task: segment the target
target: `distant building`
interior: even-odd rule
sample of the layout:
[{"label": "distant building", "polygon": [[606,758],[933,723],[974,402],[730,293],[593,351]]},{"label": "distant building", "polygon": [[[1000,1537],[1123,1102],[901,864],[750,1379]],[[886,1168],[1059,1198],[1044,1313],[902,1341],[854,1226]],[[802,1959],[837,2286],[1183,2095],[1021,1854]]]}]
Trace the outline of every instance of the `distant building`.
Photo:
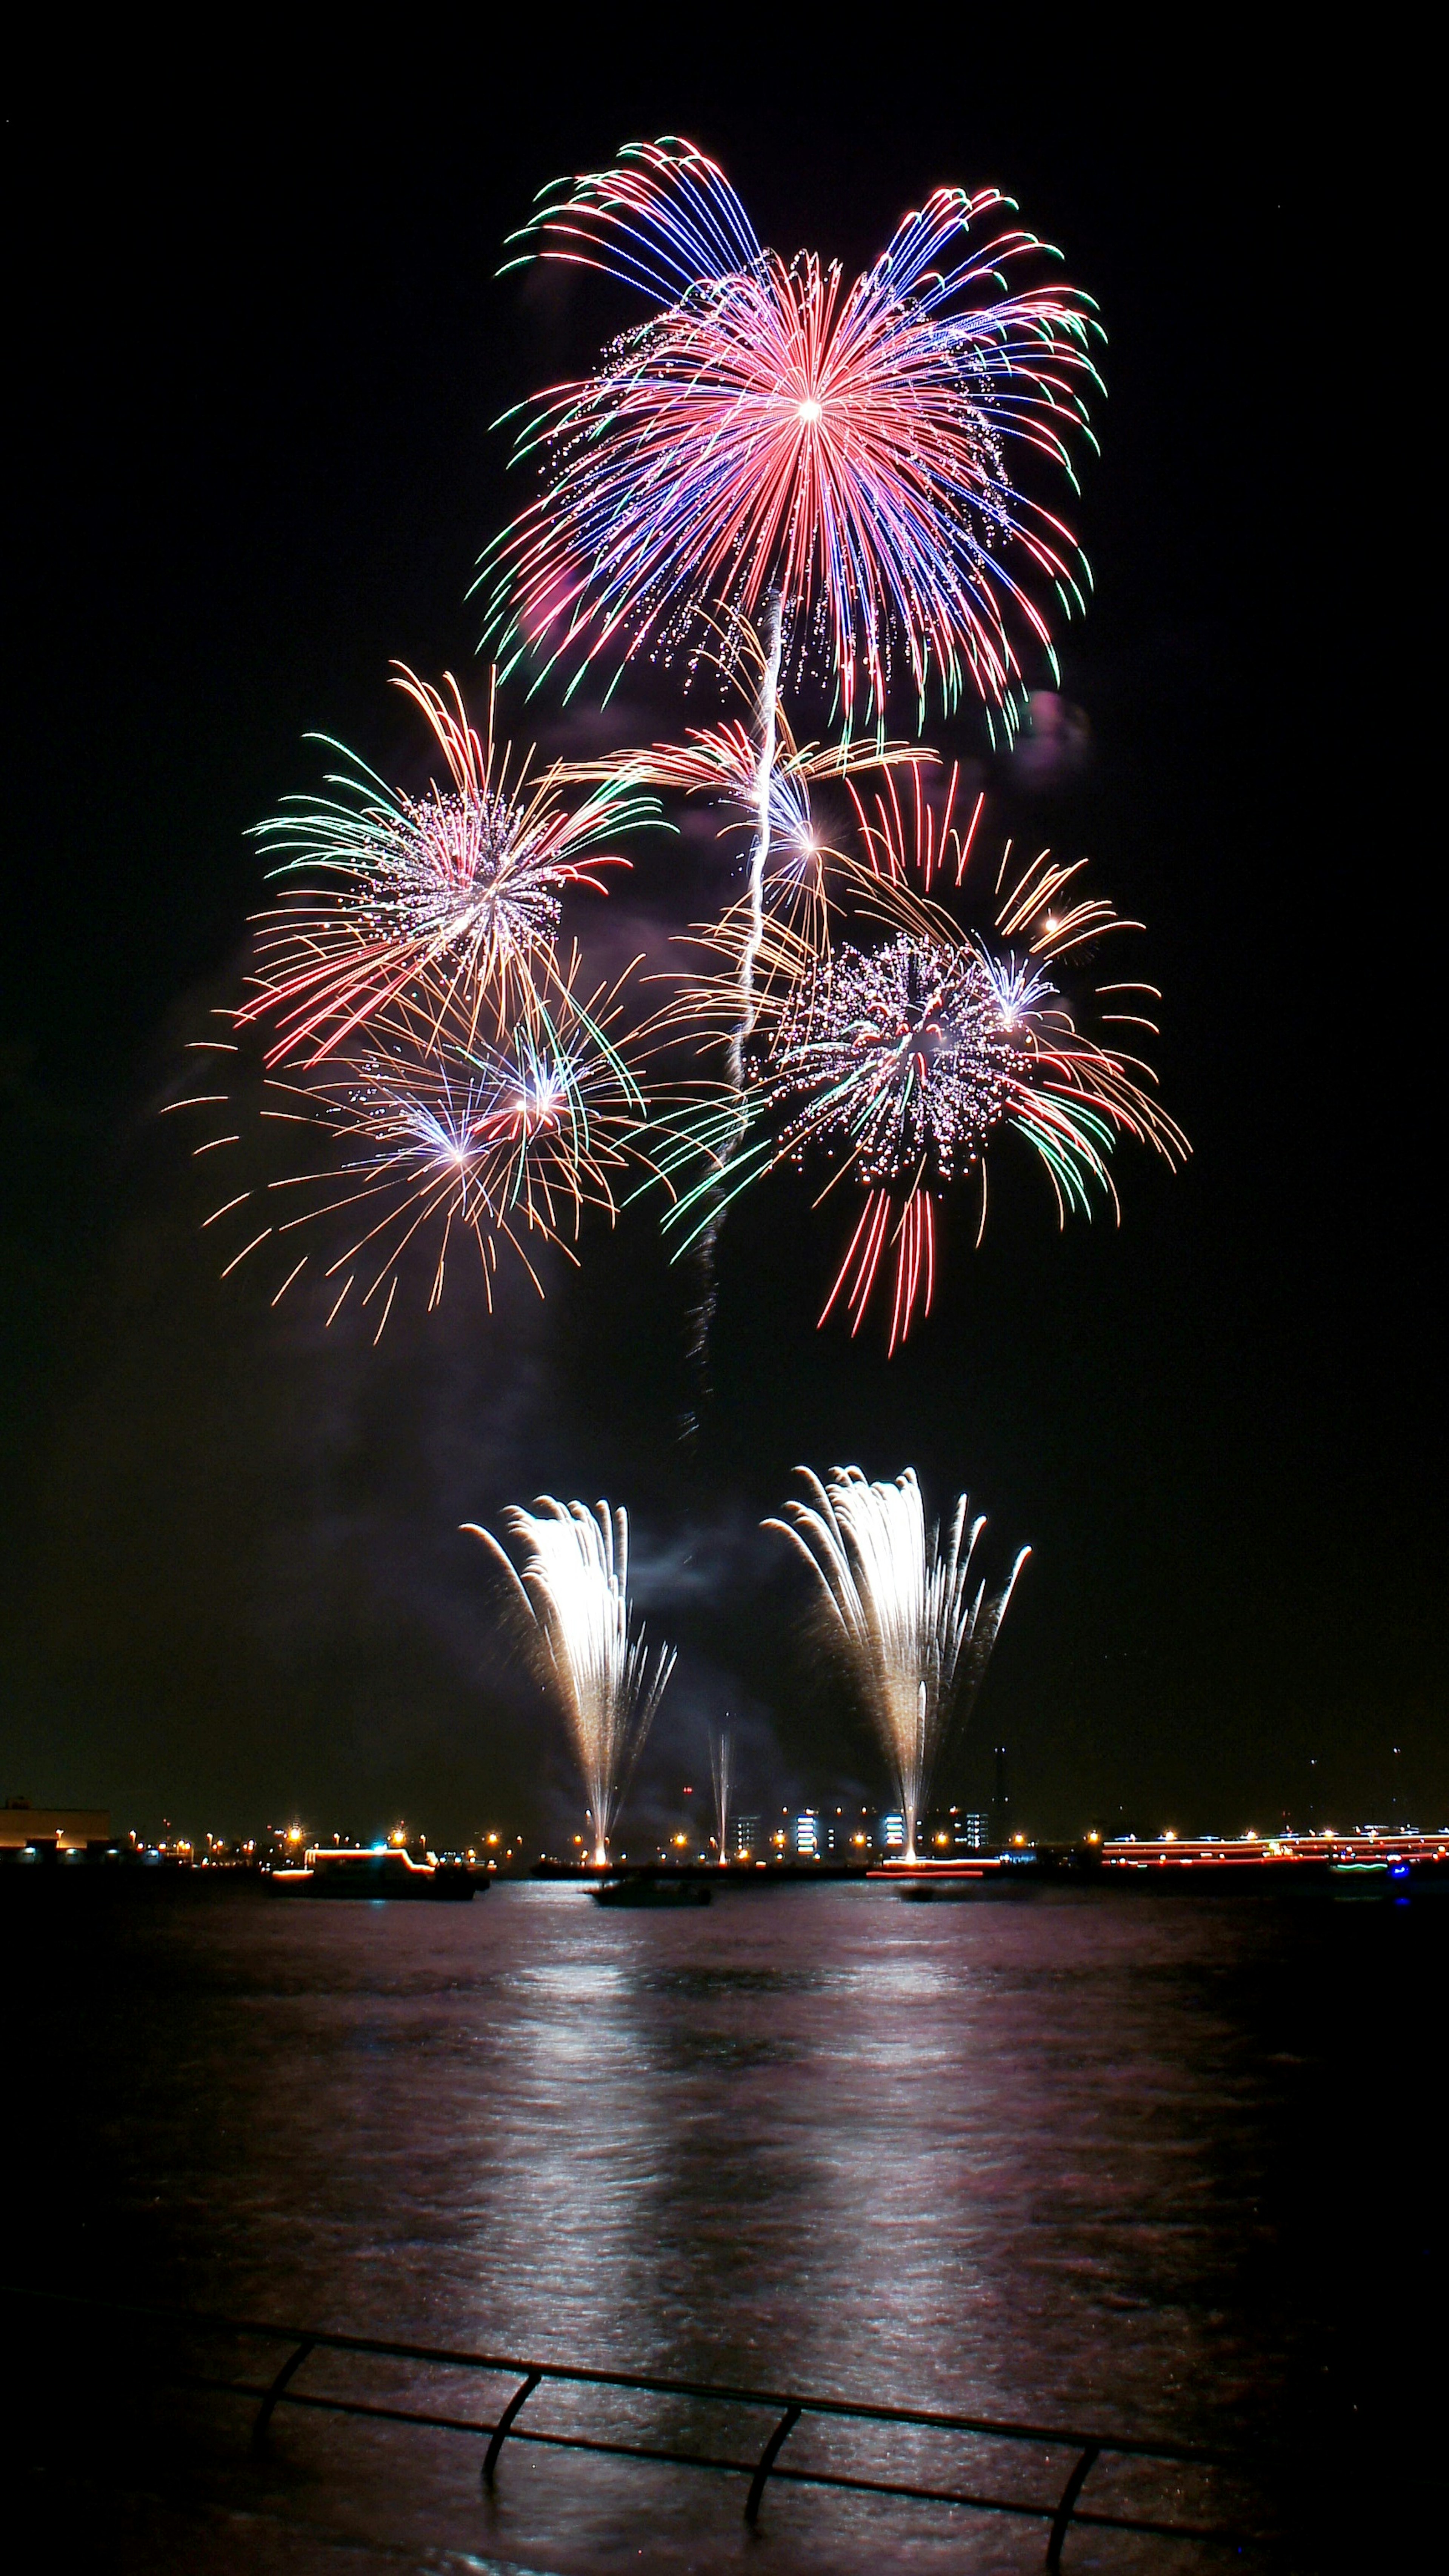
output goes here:
[{"label": "distant building", "polygon": [[999,1745],[994,1748],[995,1782],[989,1822],[990,1843],[997,1848],[1004,1847],[1011,1837],[1011,1807],[1007,1766],[1006,1747]]},{"label": "distant building", "polygon": [[988,1848],[990,1843],[990,1820],[987,1814],[979,1812],[965,1812],[952,1809],[951,1813],[952,1843],[957,1851],[978,1851]]},{"label": "distant building", "polygon": [[31,1847],[48,1847],[61,1850],[84,1850],[91,1845],[108,1845],[111,1839],[110,1811],[35,1808],[24,1797],[14,1797],[0,1809],[0,1850],[15,1852]]},{"label": "distant building", "polygon": [[793,1847],[796,1859],[818,1860],[820,1856],[820,1823],[816,1811],[811,1810],[798,1813],[793,1820]]},{"label": "distant building", "polygon": [[903,1813],[893,1811],[883,1814],[880,1821],[882,1846],[887,1854],[904,1851],[906,1846],[906,1825]]},{"label": "distant building", "polygon": [[733,1850],[735,1858],[745,1858],[762,1854],[761,1821],[759,1815],[741,1815],[735,1817],[733,1821]]}]

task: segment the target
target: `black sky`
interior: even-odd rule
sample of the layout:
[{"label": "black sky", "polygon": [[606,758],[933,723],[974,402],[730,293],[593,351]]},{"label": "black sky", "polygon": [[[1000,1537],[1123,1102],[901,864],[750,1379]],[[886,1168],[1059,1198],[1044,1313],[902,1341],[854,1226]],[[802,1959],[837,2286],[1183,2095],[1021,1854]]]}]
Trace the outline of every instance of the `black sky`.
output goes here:
[{"label": "black sky", "polygon": [[[1364,771],[1374,724],[1348,698],[1330,555],[1346,536],[1306,491],[1304,382],[1322,326],[1308,259],[1323,165],[1304,153],[1306,109],[1266,62],[1144,66],[1033,30],[983,46],[951,33],[917,32],[908,67],[775,40],[765,62],[680,59],[612,38],[524,77],[476,43],[422,68],[246,65],[178,92],[125,66],[108,101],[32,95],[11,123],[17,660],[6,793],[12,930],[4,987],[7,1666],[0,1789],[235,1829],[299,1806],[315,1825],[370,1828],[402,1805],[442,1832],[546,1817],[530,1702],[496,1666],[479,1563],[455,1526],[543,1488],[632,1504],[651,1618],[687,1646],[661,1781],[693,1771],[706,1714],[741,1712],[754,1795],[874,1794],[873,1758],[788,1643],[798,1589],[754,1528],[800,1461],[918,1468],[936,1501],[969,1484],[1003,1550],[1036,1550],[952,1788],[979,1788],[982,1745],[1005,1739],[1026,1823],[1217,1827],[1447,1809],[1430,1410],[1435,1349],[1415,1091],[1380,975],[1400,975]],[[218,1283],[183,1151],[154,1118],[184,1040],[229,989],[261,877],[245,828],[315,774],[303,731],[331,732],[385,767],[405,732],[382,686],[389,657],[476,674],[471,562],[520,493],[490,420],[564,364],[590,313],[493,280],[502,240],[545,180],[671,130],[721,157],[768,241],[865,262],[933,183],[999,181],[1102,306],[1109,394],[1079,516],[1098,592],[1063,648],[1063,689],[1092,727],[1088,773],[1047,796],[993,772],[989,825],[1092,856],[1164,991],[1164,1095],[1196,1146],[1185,1175],[1119,1156],[1124,1222],[1057,1233],[1047,1193],[1020,1171],[999,1191],[982,1253],[961,1232],[933,1321],[903,1356],[812,1328],[835,1241],[786,1185],[741,1209],[724,1237],[712,1410],[694,1454],[676,1442],[682,1290],[632,1223],[543,1309],[519,1293],[490,1327],[463,1297],[433,1325],[402,1320],[383,1345],[269,1315],[261,1288]],[[1324,352],[1315,389],[1330,413],[1363,393],[1346,354]]]}]

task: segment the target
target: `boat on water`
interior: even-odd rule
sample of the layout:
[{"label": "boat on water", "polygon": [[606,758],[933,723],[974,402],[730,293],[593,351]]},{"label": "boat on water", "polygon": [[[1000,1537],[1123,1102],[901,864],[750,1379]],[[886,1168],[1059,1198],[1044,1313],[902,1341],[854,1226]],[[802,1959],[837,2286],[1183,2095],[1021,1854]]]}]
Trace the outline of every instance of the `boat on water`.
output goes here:
[{"label": "boat on water", "polygon": [[946,1878],[936,1882],[913,1880],[902,1884],[898,1891],[901,1901],[912,1903],[973,1902],[978,1903],[1020,1899],[1028,1893],[1027,1888],[1016,1880],[1003,1876],[986,1877],[985,1873],[971,1877]]},{"label": "boat on water", "polygon": [[677,1909],[710,1905],[713,1891],[708,1883],[680,1876],[663,1878],[635,1878],[606,1880],[591,1891],[594,1903],[606,1907]]},{"label": "boat on water", "polygon": [[475,1879],[473,1872],[462,1862],[416,1861],[403,1849],[320,1847],[307,1849],[301,1864],[275,1867],[269,1875],[272,1892],[283,1896],[328,1899],[394,1899],[457,1902],[471,1901],[478,1887],[486,1894],[488,1878]]},{"label": "boat on water", "polygon": [[889,1860],[866,1871],[870,1880],[894,1884],[900,1900],[913,1904],[988,1900],[1025,1894],[1015,1872],[1005,1869],[994,1855],[971,1860]]}]

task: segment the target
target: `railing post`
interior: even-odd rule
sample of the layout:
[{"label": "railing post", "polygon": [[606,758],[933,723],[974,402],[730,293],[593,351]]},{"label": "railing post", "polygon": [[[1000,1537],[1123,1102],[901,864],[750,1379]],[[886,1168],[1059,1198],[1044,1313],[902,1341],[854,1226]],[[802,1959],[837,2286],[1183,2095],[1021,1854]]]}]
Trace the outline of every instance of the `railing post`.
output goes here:
[{"label": "railing post", "polygon": [[541,2381],[542,2371],[535,2370],[530,2372],[508,2402],[492,2433],[481,2472],[482,2483],[490,2490],[493,2486],[495,2469],[500,2452],[519,2412]]},{"label": "railing post", "polygon": [[1094,2441],[1088,2443],[1075,2463],[1058,2503],[1049,2538],[1045,2562],[1046,2576],[1059,2576],[1063,2545],[1085,2480],[1100,2454],[1101,2444]]},{"label": "railing post", "polygon": [[305,2336],[278,2370],[262,2400],[252,2431],[252,2448],[255,2452],[263,2446],[274,2409],[297,2371],[315,2348],[315,2338]]},{"label": "railing post", "polygon": [[751,2527],[755,2525],[764,2488],[780,2451],[802,2412],[800,2404],[790,2403],[769,2436],[753,2474],[744,2510],[744,2518]]}]

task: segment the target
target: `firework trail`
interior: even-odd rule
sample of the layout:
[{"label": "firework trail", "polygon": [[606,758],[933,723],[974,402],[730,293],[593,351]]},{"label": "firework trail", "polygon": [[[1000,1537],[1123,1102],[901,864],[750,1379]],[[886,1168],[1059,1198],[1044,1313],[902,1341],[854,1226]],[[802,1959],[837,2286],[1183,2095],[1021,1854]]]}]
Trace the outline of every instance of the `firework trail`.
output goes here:
[{"label": "firework trail", "polygon": [[[553,991],[501,1036],[477,1025],[470,995],[429,993],[378,1011],[337,1052],[284,1067],[263,1084],[260,1118],[290,1149],[294,1168],[264,1186],[228,1195],[203,1222],[247,1233],[223,1277],[269,1245],[288,1265],[273,1305],[310,1277],[325,1284],[329,1326],[350,1299],[374,1316],[380,1341],[405,1272],[420,1266],[433,1310],[455,1255],[467,1252],[479,1261],[490,1313],[501,1250],[511,1251],[543,1294],[530,1245],[552,1244],[572,1259],[586,1205],[616,1215],[615,1185],[626,1171],[649,1177],[650,1106],[628,1059],[634,1045],[617,1034],[627,974],[583,1000],[575,991],[580,961],[576,953],[553,969]],[[174,1110],[235,1109],[227,1092],[207,1091],[169,1104]],[[197,1154],[240,1145],[239,1130],[206,1138]],[[235,1049],[208,1050],[221,1061]]]},{"label": "firework trail", "polygon": [[[963,836],[951,824],[954,774],[939,817],[926,802],[917,771],[912,802],[903,807],[893,775],[868,810],[852,786],[864,856],[836,864],[877,944],[842,943],[820,955],[782,929],[772,941],[759,1041],[749,1061],[752,1140],[742,1148],[727,1112],[705,1102],[687,1133],[716,1165],[682,1193],[665,1224],[697,1227],[702,1204],[711,1210],[784,1161],[824,1165],[824,1195],[847,1180],[866,1195],[820,1323],[843,1298],[858,1332],[889,1254],[895,1267],[889,1342],[892,1352],[933,1301],[937,1204],[971,1175],[980,1176],[978,1243],[985,1223],[987,1148],[1007,1130],[1023,1136],[1047,1174],[1061,1222],[1101,1194],[1117,1206],[1106,1157],[1124,1133],[1176,1162],[1187,1154],[1186,1138],[1150,1095],[1151,1069],[1115,1041],[1118,1024],[1154,1031],[1139,1003],[1156,988],[1117,981],[1088,990],[1111,1041],[1085,1031],[1059,980],[1064,960],[1127,923],[1077,884],[1084,862],[1064,867],[1045,852],[1013,871],[1008,843],[994,886],[994,917],[986,928],[964,930],[941,904],[907,885],[907,867],[926,885],[947,871],[963,885],[982,802]],[[675,1010],[706,1030],[730,999],[707,979],[681,995]]]},{"label": "firework trail", "polygon": [[462,1009],[471,1038],[487,1016],[501,1034],[550,987],[563,888],[581,884],[606,891],[597,871],[629,864],[601,843],[657,819],[657,805],[622,768],[598,779],[582,799],[570,796],[571,774],[563,762],[534,773],[532,756],[495,742],[492,681],[485,734],[472,727],[456,680],[445,674],[446,697],[398,664],[394,684],[422,711],[450,780],[416,796],[391,789],[350,752],[351,770],[328,777],[333,797],[295,796],[255,834],[286,884],[276,907],[258,923],[253,991],[237,1020],[269,1022],[275,1031],[267,1060],[274,1065],[299,1051],[318,1063],[423,984],[455,1018]]},{"label": "firework trail", "polygon": [[758,754],[752,783],[754,818],[747,881],[747,931],[740,948],[739,1013],[731,1041],[730,1076],[737,1093],[744,1085],[744,1047],[754,1027],[754,970],[764,931],[763,885],[771,847],[772,795],[777,757],[779,676],[782,635],[782,605],[779,592],[771,592],[766,599],[761,641],[764,655],[756,718]]},{"label": "firework trail", "polygon": [[[628,749],[591,764],[575,764],[570,774],[586,780],[620,779],[635,787],[708,797],[736,818],[727,828],[750,830],[752,863],[743,904],[730,917],[739,924],[740,977],[747,1004],[753,999],[753,973],[763,955],[765,916],[796,929],[816,951],[828,946],[827,862],[832,854],[812,808],[811,787],[893,767],[936,765],[937,753],[915,743],[848,740],[825,745],[798,740],[760,637],[750,624],[735,621],[715,624],[716,646],[706,656],[726,684],[744,694],[750,720],[735,715],[716,725],[689,728],[682,741]],[[761,827],[761,794],[766,782],[760,748],[773,721],[773,755],[768,772],[767,834]]]},{"label": "firework trail", "polygon": [[642,1631],[631,1641],[629,1631],[627,1512],[601,1501],[595,1509],[542,1496],[533,1512],[513,1506],[504,1517],[522,1552],[521,1574],[500,1542],[478,1524],[462,1525],[478,1537],[503,1569],[539,1675],[557,1695],[586,1788],[595,1866],[607,1865],[609,1838],[637,1758],[675,1665],[675,1650],[662,1645],[650,1653]]},{"label": "firework trail", "polygon": [[[762,667],[756,713],[757,751],[751,785],[753,824],[747,882],[744,932],[738,943],[735,1009],[729,1036],[728,1071],[735,1107],[734,1145],[742,1140],[746,1117],[744,1086],[745,1047],[756,1023],[755,969],[764,933],[763,888],[771,844],[772,794],[776,765],[778,730],[777,704],[782,636],[782,605],[778,592],[770,593],[766,602],[761,643]],[[718,1200],[695,1240],[703,1282],[687,1356],[702,1375],[706,1365],[710,1330],[717,1300],[715,1250],[724,1209]]]},{"label": "firework trail", "polygon": [[[618,752],[608,761],[576,768],[580,778],[622,777],[637,786],[715,798],[751,833],[749,875],[743,900],[731,906],[711,937],[716,949],[727,938],[733,959],[727,1009],[711,1015],[711,1041],[723,1046],[730,1087],[722,1116],[712,1123],[710,1170],[726,1170],[743,1143],[749,1119],[744,1052],[758,1015],[758,973],[778,974],[782,956],[800,943],[813,954],[829,945],[828,848],[812,812],[811,785],[905,764],[932,765],[937,755],[912,744],[869,742],[828,746],[797,742],[779,691],[777,653],[746,623],[714,624],[710,659],[728,684],[753,686],[752,718],[690,729],[683,742]],[[724,1201],[690,1235],[701,1274],[701,1295],[693,1312],[687,1357],[703,1371],[715,1304],[714,1255]],[[767,924],[786,933],[767,944]],[[659,1025],[666,1029],[677,1014],[666,1008]],[[703,1034],[696,1017],[690,1034]]]},{"label": "firework trail", "polygon": [[728,1866],[728,1827],[733,1795],[734,1773],[734,1742],[731,1730],[726,1726],[718,1730],[711,1729],[710,1755],[719,1865]]},{"label": "firework trail", "polygon": [[1000,191],[939,190],[904,220],[877,264],[845,291],[840,270],[803,251],[789,265],[762,246],[723,171],[689,144],[670,139],[626,147],[617,167],[546,190],[509,266],[550,258],[588,265],[628,285],[656,309],[611,346],[594,376],[554,388],[526,409],[515,452],[541,460],[544,489],[482,557],[486,633],[507,668],[530,647],[549,664],[577,648],[586,660],[689,651],[713,607],[747,620],[784,618],[788,661],[822,660],[838,681],[847,734],[862,695],[879,721],[896,651],[906,660],[922,711],[933,687],[949,709],[969,690],[1007,717],[1021,680],[1018,632],[1051,654],[1043,593],[1065,614],[1080,601],[1076,544],[1059,520],[1015,485],[1008,459],[1020,448],[1073,479],[1069,442],[1086,432],[1085,390],[1096,385],[1089,300],[1062,284],[1008,292],[1007,272],[1054,253],[1003,218],[1014,209]]},{"label": "firework trail", "polygon": [[916,1836],[935,1765],[951,1721],[969,1714],[1029,1547],[1020,1550],[1002,1591],[989,1597],[984,1579],[971,1589],[973,1559],[985,1516],[967,1526],[968,1497],[959,1496],[944,1540],[939,1523],[927,1527],[917,1478],[909,1468],[893,1483],[869,1483],[858,1468],[835,1468],[824,1484],[809,1469],[799,1469],[813,1500],[787,1502],[788,1520],[766,1520],[796,1548],[817,1579],[825,1616],[869,1711],[893,1778],[906,1826],[906,1861],[916,1861]]}]

